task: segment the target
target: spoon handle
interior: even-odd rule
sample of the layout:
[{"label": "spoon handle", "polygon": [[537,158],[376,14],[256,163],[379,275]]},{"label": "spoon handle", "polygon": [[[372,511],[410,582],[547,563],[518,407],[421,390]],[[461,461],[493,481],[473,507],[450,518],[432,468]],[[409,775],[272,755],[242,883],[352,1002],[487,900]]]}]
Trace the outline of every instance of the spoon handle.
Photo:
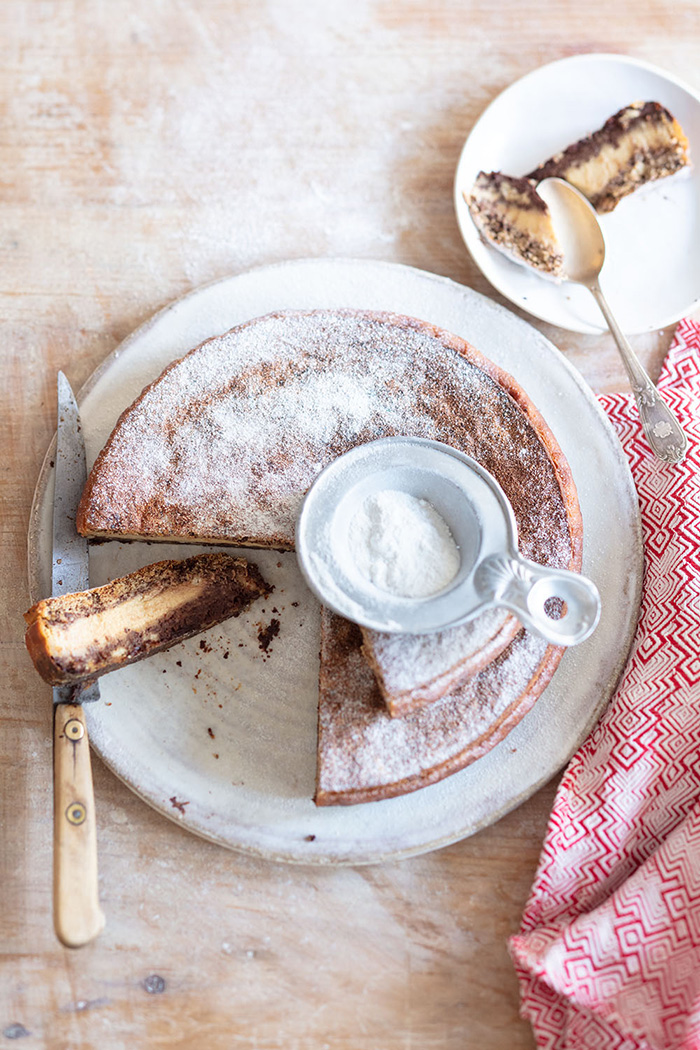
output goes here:
[{"label": "spoon handle", "polygon": [[681,462],[685,457],[688,446],[688,439],[675,415],[658,392],[616,321],[597,282],[588,286],[603,314],[620,353],[630,381],[644,431],[652,451],[662,461],[673,464]]}]

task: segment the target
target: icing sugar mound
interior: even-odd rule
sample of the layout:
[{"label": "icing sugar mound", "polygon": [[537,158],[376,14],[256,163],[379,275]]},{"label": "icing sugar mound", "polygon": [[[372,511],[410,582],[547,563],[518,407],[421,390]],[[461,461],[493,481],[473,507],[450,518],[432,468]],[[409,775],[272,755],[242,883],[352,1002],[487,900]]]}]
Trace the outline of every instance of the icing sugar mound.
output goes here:
[{"label": "icing sugar mound", "polygon": [[460,555],[446,522],[428,501],[398,490],[383,490],[367,497],[351,521],[348,536],[349,552],[361,574],[382,590],[393,595],[410,598],[425,598],[437,593],[452,581],[460,568]]}]

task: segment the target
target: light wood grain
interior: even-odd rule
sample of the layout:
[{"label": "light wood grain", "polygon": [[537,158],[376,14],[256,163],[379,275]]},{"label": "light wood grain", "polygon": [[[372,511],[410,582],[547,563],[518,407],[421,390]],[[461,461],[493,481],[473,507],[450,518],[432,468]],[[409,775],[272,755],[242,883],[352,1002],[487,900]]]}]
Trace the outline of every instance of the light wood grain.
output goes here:
[{"label": "light wood grain", "polygon": [[[54,427],[55,371],[63,369],[76,390],[120,340],[162,305],[205,281],[288,258],[346,256],[396,261],[437,272],[499,299],[471,262],[460,239],[452,207],[452,178],[464,139],[486,104],[514,79],[545,62],[582,51],[619,51],[656,63],[700,88],[700,8],[694,0],[560,2],[545,9],[533,0],[218,0],[99,3],[94,0],[6,0],[0,7],[0,342],[3,365],[0,418],[3,578],[0,635],[4,687],[0,695],[0,886],[0,1044],[32,1047],[113,1050],[129,1047],[372,1050],[517,1050],[534,1046],[529,1026],[518,1017],[518,990],[505,941],[517,928],[538,859],[556,784],[552,783],[495,826],[435,854],[373,868],[334,870],[278,867],[198,841],[145,806],[94,760],[100,892],[108,924],[99,938],[76,954],[59,946],[51,922],[51,697],[24,653],[22,612],[27,608],[26,529],[34,484]],[[624,388],[625,378],[610,338],[578,336],[538,324],[599,392]],[[673,334],[667,330],[631,340],[654,377]]]}]

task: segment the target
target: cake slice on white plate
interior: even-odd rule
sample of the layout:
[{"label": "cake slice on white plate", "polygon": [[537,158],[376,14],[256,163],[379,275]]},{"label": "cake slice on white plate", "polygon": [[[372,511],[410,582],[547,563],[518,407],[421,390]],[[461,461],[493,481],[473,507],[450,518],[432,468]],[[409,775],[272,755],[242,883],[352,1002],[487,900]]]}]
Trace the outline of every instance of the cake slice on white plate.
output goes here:
[{"label": "cake slice on white plate", "polygon": [[563,256],[557,240],[548,207],[543,199],[537,194],[536,183],[529,178],[509,176],[500,172],[488,172],[481,171],[469,193],[464,194],[472,219],[483,238],[517,262],[528,265],[544,275],[558,281],[564,278]]},{"label": "cake slice on white plate", "polygon": [[623,198],[647,184],[672,175],[690,165],[689,144],[680,124],[659,102],[634,102],[611,116],[599,130],[571,145],[528,174],[528,178],[536,183],[550,177],[562,177],[583,193],[599,213],[611,212]]}]

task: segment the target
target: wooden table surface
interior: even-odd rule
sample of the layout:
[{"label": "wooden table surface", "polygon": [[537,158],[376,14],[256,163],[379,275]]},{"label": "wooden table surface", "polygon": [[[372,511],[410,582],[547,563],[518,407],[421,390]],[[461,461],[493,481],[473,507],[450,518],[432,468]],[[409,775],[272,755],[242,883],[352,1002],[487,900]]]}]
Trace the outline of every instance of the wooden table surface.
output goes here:
[{"label": "wooden table surface", "polygon": [[[109,352],[153,311],[203,282],[289,258],[346,256],[402,262],[447,276],[499,299],[466,254],[452,210],[452,178],[463,140],[487,103],[513,80],[547,61],[584,51],[617,51],[654,62],[700,88],[700,7],[696,0],[562,1],[549,9],[530,0],[206,0],[119,0],[6,0],[0,7],[0,312],[2,359],[2,514],[3,552],[0,844],[0,1046],[100,1049],[133,1047],[382,1050],[532,1047],[531,1028],[519,1018],[517,988],[505,941],[515,931],[533,877],[556,786],[553,782],[495,826],[439,852],[381,866],[330,870],[274,865],[199,841],[143,804],[94,757],[101,893],[108,926],[95,944],[78,951],[61,949],[51,929],[51,692],[37,677],[24,650],[22,613],[27,607],[26,532],[33,487],[55,424],[54,393],[57,368],[78,388]],[[624,388],[624,378],[610,338],[578,336],[540,325],[598,391]],[[632,340],[655,375],[672,334],[669,330]]]}]

